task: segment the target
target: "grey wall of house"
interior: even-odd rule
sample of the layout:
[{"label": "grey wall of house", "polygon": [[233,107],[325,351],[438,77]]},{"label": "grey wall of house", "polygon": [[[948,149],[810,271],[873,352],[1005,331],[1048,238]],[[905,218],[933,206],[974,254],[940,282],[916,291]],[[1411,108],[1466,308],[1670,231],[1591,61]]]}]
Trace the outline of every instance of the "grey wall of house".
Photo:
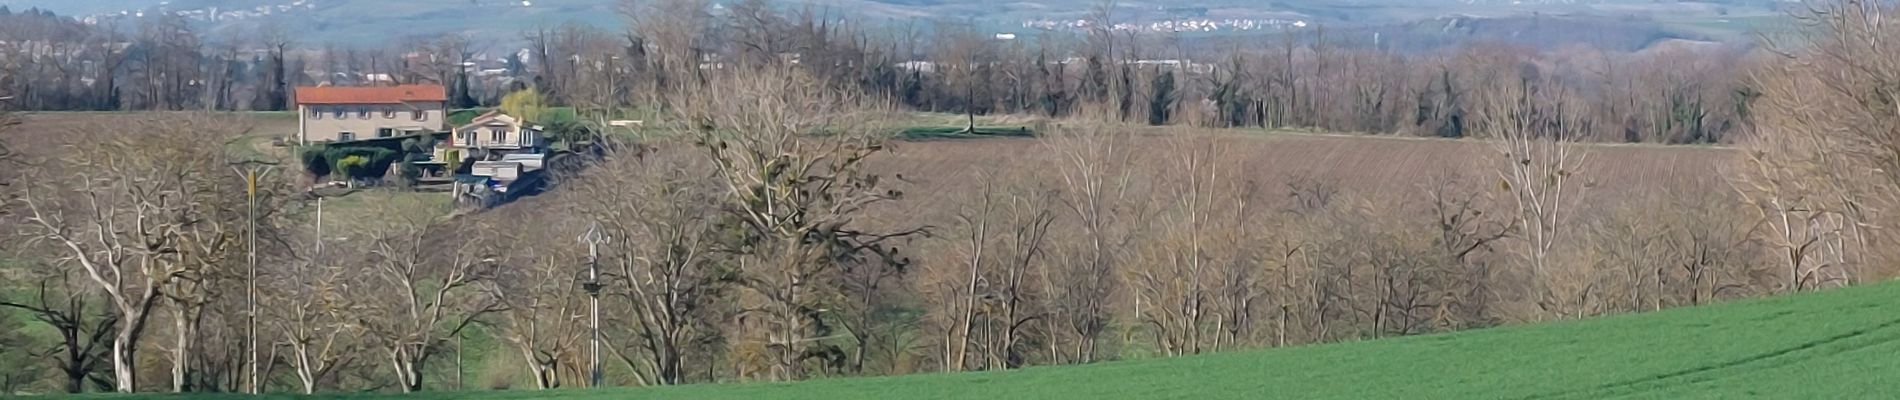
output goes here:
[{"label": "grey wall of house", "polygon": [[[299,105],[300,135],[304,143],[338,141],[343,132],[354,133],[354,140],[376,138],[380,129],[392,129],[394,135],[402,135],[404,131],[417,130],[431,132],[445,131],[447,126],[445,106],[438,103],[412,103],[405,105]],[[416,119],[413,111],[422,110],[422,118]],[[340,117],[336,114],[339,110],[344,114]],[[367,112],[367,118],[361,113]]]}]

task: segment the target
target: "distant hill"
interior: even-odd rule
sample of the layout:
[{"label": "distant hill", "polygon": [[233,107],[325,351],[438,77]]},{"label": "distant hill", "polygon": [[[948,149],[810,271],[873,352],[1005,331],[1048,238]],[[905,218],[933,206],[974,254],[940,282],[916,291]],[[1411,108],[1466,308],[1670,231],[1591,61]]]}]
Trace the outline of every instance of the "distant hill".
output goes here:
[{"label": "distant hill", "polygon": [[[301,42],[377,43],[408,36],[459,32],[497,44],[519,42],[522,29],[574,21],[608,28],[620,26],[619,0],[21,0],[0,0],[0,5],[16,9],[43,8],[65,15],[100,21],[133,19],[160,12],[179,12],[209,28],[214,39],[224,30],[241,30],[266,24],[285,26],[301,34]],[[1771,14],[1780,3],[1773,0],[1715,0],[1696,2],[1671,2],[1651,0],[1195,0],[1191,1],[1123,0],[1113,15],[1129,29],[1164,31],[1231,31],[1261,29],[1292,29],[1321,25],[1346,28],[1392,25],[1462,17],[1481,18],[1526,17],[1539,14],[1567,14],[1653,18],[1705,30],[1720,31],[1728,18],[1748,18]],[[875,23],[920,20],[972,21],[986,29],[1025,33],[1046,29],[1064,29],[1087,16],[1097,0],[772,0],[783,8],[809,8]]]}]

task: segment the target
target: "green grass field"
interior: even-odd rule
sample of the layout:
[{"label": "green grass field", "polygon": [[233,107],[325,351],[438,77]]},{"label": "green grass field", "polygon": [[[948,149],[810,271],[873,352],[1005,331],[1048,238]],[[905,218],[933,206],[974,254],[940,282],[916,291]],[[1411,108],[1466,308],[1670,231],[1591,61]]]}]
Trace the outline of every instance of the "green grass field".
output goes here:
[{"label": "green grass field", "polygon": [[[1757,398],[1895,398],[1900,389],[1890,378],[1900,373],[1900,315],[1892,304],[1900,297],[1900,284],[1881,284],[1820,293],[1653,313],[1331,345],[994,372],[826,380],[783,384],[733,384],[582,391],[435,392],[406,397],[412,399],[518,399],[541,398],[592,399],[1037,399],[1195,399],[1220,398],[1353,399],[1416,398],[1444,399]],[[374,398],[367,394],[334,398]]]},{"label": "green grass field", "polygon": [[917,126],[903,129],[898,134],[899,138],[909,140],[964,139],[975,139],[997,137],[1034,137],[1034,131],[1027,127],[1001,127],[979,126],[972,132],[967,132],[967,126]]}]

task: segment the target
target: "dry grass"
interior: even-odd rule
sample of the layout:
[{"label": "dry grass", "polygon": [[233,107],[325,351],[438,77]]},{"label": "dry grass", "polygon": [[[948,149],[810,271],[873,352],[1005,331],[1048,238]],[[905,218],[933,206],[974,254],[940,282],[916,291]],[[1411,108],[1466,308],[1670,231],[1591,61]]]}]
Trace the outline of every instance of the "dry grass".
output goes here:
[{"label": "dry grass", "polygon": [[[8,143],[25,157],[33,158],[57,156],[63,147],[97,135],[122,134],[137,135],[141,126],[157,121],[184,117],[187,113],[155,112],[109,113],[101,112],[53,112],[49,113],[28,113],[21,115],[20,124],[11,128],[5,133]],[[271,138],[295,135],[297,120],[293,114],[275,113],[228,113],[221,116],[233,118],[250,127],[249,133],[223,144],[235,151],[260,152],[267,151]]]}]

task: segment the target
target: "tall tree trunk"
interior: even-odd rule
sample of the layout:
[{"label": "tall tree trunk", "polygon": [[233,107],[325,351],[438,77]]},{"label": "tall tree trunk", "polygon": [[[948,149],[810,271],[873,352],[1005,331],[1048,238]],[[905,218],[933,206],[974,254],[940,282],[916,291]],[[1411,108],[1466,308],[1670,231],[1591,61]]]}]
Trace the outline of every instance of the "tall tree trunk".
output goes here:
[{"label": "tall tree trunk", "polygon": [[175,341],[172,370],[172,391],[176,393],[183,393],[189,390],[188,374],[191,354],[190,328],[191,324],[188,317],[188,306],[178,304],[174,310],[174,325]]},{"label": "tall tree trunk", "polygon": [[136,391],[136,374],[135,357],[137,336],[135,329],[125,328],[115,337],[112,350],[113,370],[115,378],[115,389],[121,393],[131,393]]},{"label": "tall tree trunk", "polygon": [[89,355],[82,355],[80,350],[79,325],[75,322],[72,326],[59,328],[63,341],[64,339],[67,364],[62,367],[65,377],[65,393],[77,394],[83,392],[83,386],[89,372],[87,366],[91,363]]},{"label": "tall tree trunk", "polygon": [[295,355],[295,361],[298,365],[296,372],[302,386],[304,394],[309,395],[315,393],[316,378],[310,360],[309,350],[307,345],[293,344]]},{"label": "tall tree trunk", "polygon": [[421,391],[423,383],[421,360],[410,354],[407,345],[400,345],[390,352],[392,364],[396,373],[403,393],[413,393]]}]

